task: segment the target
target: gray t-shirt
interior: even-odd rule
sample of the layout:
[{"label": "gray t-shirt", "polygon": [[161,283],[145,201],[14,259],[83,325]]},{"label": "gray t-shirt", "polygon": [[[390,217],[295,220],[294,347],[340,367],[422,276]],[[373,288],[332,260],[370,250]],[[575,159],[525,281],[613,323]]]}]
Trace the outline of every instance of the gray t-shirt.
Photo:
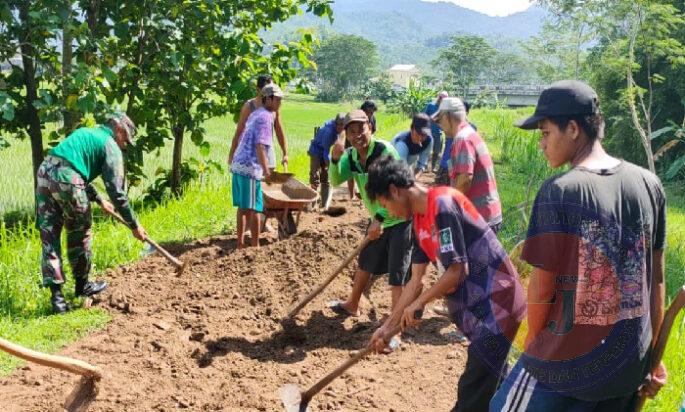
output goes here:
[{"label": "gray t-shirt", "polygon": [[635,392],[647,373],[652,335],[650,316],[650,295],[652,288],[652,251],[665,248],[666,202],[664,191],[657,176],[626,161],[612,169],[594,170],[578,167],[546,181],[538,192],[533,209],[522,257],[528,263],[554,274],[555,293],[550,308],[549,323],[529,347],[522,359],[526,367],[544,386],[572,397],[594,401],[628,395]]}]

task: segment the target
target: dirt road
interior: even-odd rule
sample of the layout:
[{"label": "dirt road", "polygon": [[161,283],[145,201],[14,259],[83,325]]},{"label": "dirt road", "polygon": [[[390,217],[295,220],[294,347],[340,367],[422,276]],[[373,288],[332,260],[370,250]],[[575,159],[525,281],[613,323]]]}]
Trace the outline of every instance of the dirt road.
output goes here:
[{"label": "dirt road", "polygon": [[[298,319],[301,340],[284,333],[279,321],[293,303],[326,276],[362,237],[366,215],[359,202],[347,203],[348,214],[335,218],[305,213],[298,234],[282,242],[269,241],[259,250],[235,251],[235,238],[221,236],[170,249],[190,263],[182,278],[175,277],[173,270],[160,256],[151,256],[139,263],[108,272],[107,278],[112,284],[98,305],[112,312],[114,319],[106,328],[64,348],[62,354],[79,358],[102,367],[106,373],[92,411],[166,411],[179,409],[209,411],[283,411],[277,391],[281,385],[292,382],[306,388],[364,345],[390,307],[386,279],[376,283],[370,295],[376,309],[365,299],[362,303],[362,317],[342,320],[324,305],[330,299],[346,297],[351,281],[348,273],[336,279],[326,292],[303,310]],[[447,411],[454,405],[457,379],[464,365],[465,348],[451,342],[444,335],[455,328],[447,320],[428,313],[421,330],[407,337],[399,351],[390,355],[378,355],[361,362],[314,399],[311,410],[368,411]],[[67,374],[32,365],[0,380],[0,403],[3,411],[60,411],[63,400],[79,379]]]}]

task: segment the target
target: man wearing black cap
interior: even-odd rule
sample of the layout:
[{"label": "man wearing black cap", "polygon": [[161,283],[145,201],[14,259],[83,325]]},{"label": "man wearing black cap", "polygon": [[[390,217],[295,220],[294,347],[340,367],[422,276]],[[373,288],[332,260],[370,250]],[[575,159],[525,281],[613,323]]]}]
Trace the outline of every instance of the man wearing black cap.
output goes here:
[{"label": "man wearing black cap", "polygon": [[392,143],[399,155],[401,159],[406,161],[409,166],[414,170],[415,176],[418,179],[422,173],[426,171],[432,150],[433,142],[430,117],[424,113],[420,113],[413,116],[412,122],[409,131],[399,133],[393,138]]},{"label": "man wearing black cap", "polygon": [[664,263],[666,199],[659,179],[647,170],[607,154],[602,146],[604,123],[595,91],[586,84],[576,81],[561,81],[542,92],[534,115],[517,125],[522,129],[541,129],[540,147],[552,168],[570,165],[571,169],[544,182],[536,197],[521,258],[534,267],[528,293],[528,330],[524,353],[491,402],[490,411],[542,411],[557,410],[634,411],[639,391],[653,398],[667,379],[663,363],[653,370],[649,368],[652,348],[662,323],[665,292]]}]

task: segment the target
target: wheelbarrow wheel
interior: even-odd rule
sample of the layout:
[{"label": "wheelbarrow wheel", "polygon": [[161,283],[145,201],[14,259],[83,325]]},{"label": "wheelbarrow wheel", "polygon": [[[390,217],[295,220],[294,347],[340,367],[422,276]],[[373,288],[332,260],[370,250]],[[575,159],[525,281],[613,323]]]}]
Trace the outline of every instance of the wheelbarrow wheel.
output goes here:
[{"label": "wheelbarrow wheel", "polygon": [[279,222],[278,232],[279,240],[285,239],[297,232],[297,225],[293,216],[292,211],[287,211],[285,216],[283,220]]}]

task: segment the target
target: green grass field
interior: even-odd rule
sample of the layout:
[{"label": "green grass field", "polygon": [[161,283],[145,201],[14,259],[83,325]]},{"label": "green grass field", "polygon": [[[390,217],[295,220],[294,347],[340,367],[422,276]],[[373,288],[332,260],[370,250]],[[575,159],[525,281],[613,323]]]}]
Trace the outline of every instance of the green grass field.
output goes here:
[{"label": "green grass field", "polygon": [[[48,293],[39,287],[40,277],[39,265],[40,245],[36,230],[31,222],[15,225],[10,231],[0,222],[0,335],[31,347],[51,352],[108,322],[109,314],[100,310],[75,310],[66,316],[50,317]],[[480,109],[472,111],[471,118],[487,141],[495,159],[499,190],[505,212],[505,225],[500,237],[506,247],[510,248],[525,235],[525,221],[515,207],[527,199],[531,202],[542,181],[556,172],[550,171],[537,147],[537,135],[511,127],[514,121],[526,115],[531,110]],[[183,242],[225,232],[233,228],[234,212],[231,206],[227,172],[214,172],[201,182],[189,187],[183,198],[168,201],[152,209],[138,209],[139,218],[152,237],[162,242]],[[292,95],[287,97],[281,110],[290,150],[290,170],[305,182],[308,171],[307,147],[315,128],[339,112],[353,108],[353,104],[326,104],[315,102],[311,97]],[[10,148],[0,152],[0,214],[19,212],[31,214],[33,200],[29,142],[14,142]],[[96,273],[140,259],[143,246],[132,237],[127,229],[96,213],[95,218],[94,262]],[[672,296],[685,281],[685,199],[681,188],[669,187],[667,275],[668,295]],[[655,401],[648,403],[647,410],[655,411],[678,410],[685,385],[685,334],[681,315],[671,338],[666,356],[670,382]],[[224,165],[235,126],[228,116],[207,121],[208,140],[212,146],[211,159]],[[381,111],[378,116],[379,137],[389,140],[398,132],[407,128],[411,120]],[[145,158],[145,171],[151,178],[158,167],[169,167],[171,163],[171,147],[166,147],[157,154],[152,154]],[[19,363],[13,359],[0,354],[0,375],[8,372]],[[190,142],[184,146],[184,158],[199,157],[199,152]],[[131,194],[134,198],[140,195],[140,190],[133,190]],[[70,284],[65,290],[73,290]]]}]

